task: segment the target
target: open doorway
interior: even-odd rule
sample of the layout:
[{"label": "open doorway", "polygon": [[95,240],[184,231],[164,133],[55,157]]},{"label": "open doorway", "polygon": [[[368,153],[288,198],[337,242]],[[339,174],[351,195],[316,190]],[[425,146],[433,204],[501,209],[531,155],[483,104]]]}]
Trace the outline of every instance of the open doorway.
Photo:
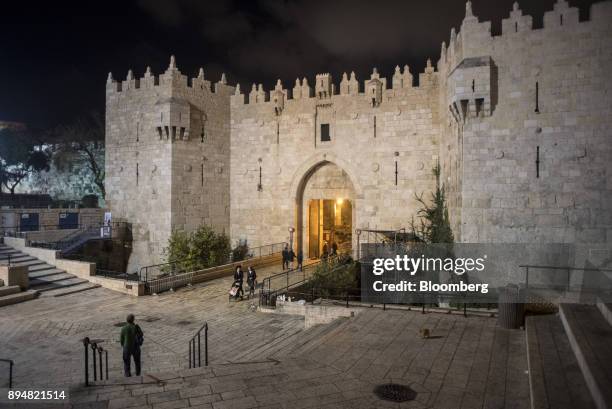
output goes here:
[{"label": "open doorway", "polygon": [[319,258],[325,254],[332,254],[335,252],[350,252],[352,240],[352,204],[349,199],[339,198],[335,200],[327,199],[311,199],[308,203],[308,244],[309,242],[308,255],[309,258]]}]

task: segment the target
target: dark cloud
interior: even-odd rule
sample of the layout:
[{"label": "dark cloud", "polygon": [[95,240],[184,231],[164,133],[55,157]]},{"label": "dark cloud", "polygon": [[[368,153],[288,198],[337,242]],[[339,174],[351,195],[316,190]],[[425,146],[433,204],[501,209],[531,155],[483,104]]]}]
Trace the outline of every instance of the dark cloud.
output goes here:
[{"label": "dark cloud", "polygon": [[[413,73],[421,72],[427,59],[438,60],[441,41],[448,40],[451,27],[459,28],[465,12],[463,0],[436,0],[420,1],[398,0],[137,0],[130,1],[108,0],[104,2],[44,2],[33,8],[23,1],[3,4],[3,23],[0,28],[0,120],[17,120],[45,124],[63,122],[92,109],[104,110],[104,81],[109,70],[119,79],[123,79],[130,68],[139,76],[149,64],[155,73],[164,72],[170,54],[175,54],[181,71],[193,76],[202,65],[208,78],[215,82],[224,71],[230,83],[239,82],[247,92],[254,81],[270,90],[279,77],[286,87],[292,87],[296,77],[307,77],[311,82],[317,72],[332,72],[337,83],[342,72],[354,70],[361,81],[377,66],[382,75],[390,76],[395,65],[409,64]],[[482,20],[491,20],[494,33],[499,32],[501,20],[509,15],[514,0],[473,0],[473,11]],[[541,25],[543,11],[552,9],[555,0],[524,0],[521,5],[524,13],[533,15],[536,27]],[[581,17],[587,17],[589,5],[595,0],[570,0],[570,4],[581,8]]]}]

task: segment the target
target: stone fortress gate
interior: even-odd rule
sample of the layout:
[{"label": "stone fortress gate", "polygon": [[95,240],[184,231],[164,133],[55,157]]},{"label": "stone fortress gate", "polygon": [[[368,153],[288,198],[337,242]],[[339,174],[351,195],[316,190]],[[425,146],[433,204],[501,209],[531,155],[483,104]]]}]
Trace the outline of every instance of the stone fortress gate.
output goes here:
[{"label": "stone fortress gate", "polygon": [[438,162],[443,170],[441,179],[449,199],[449,214],[458,242],[488,242],[609,243],[612,239],[612,88],[609,76],[612,71],[612,1],[593,3],[586,21],[579,21],[579,10],[560,0],[543,17],[543,27],[534,29],[532,16],[524,15],[517,2],[503,21],[501,35],[491,35],[491,22],[480,22],[467,1],[465,17],[458,31],[452,28],[448,43],[444,42],[435,66],[429,60],[424,72],[414,76],[408,66],[397,66],[388,77],[374,69],[369,78],[358,80],[354,73],[344,73],[337,84],[328,73],[298,79],[287,88],[279,80],[273,90],[265,91],[261,83],[246,91],[228,84],[224,76],[214,83],[205,78],[202,68],[195,79],[181,74],[173,56],[167,71],[155,76],[148,67],[140,79],[130,70],[125,80],[117,81],[110,74],[106,86],[106,192],[113,218],[133,224],[134,246],[129,269],[163,260],[163,250],[173,229],[192,230],[204,224],[229,234],[233,243],[245,239],[251,247],[289,239],[289,228],[296,228],[294,244],[307,257],[318,257],[325,242],[335,241],[346,248],[356,248],[356,228],[396,229],[407,226],[420,208],[414,196],[436,189],[432,169]]}]

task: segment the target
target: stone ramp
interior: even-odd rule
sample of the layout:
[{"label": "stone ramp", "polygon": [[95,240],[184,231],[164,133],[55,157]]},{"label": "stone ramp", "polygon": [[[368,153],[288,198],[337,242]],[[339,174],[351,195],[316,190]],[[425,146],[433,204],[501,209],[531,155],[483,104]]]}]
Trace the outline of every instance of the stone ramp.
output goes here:
[{"label": "stone ramp", "polygon": [[533,409],[555,408],[562,409],[572,409],[577,408],[592,409],[596,408],[562,324],[557,314],[526,317],[526,336],[528,355],[530,382],[530,389]]},{"label": "stone ramp", "polygon": [[612,408],[612,328],[599,309],[594,305],[570,304],[561,304],[559,309],[561,320],[570,344],[589,390],[597,408]]}]

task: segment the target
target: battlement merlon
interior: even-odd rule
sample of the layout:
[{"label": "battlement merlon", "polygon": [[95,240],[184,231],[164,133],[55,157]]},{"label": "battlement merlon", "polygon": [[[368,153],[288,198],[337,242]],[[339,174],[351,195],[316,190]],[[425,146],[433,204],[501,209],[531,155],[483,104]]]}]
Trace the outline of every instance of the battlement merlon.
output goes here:
[{"label": "battlement merlon", "polygon": [[221,79],[214,84],[204,78],[204,70],[200,68],[198,76],[189,80],[188,76],[182,74],[177,66],[175,57],[172,54],[169,65],[165,72],[157,76],[152,73],[150,67],[147,67],[142,78],[136,78],[130,68],[125,80],[121,81],[114,80],[113,74],[109,72],[106,83],[106,90],[107,96],[114,93],[139,92],[144,90],[163,89],[168,96],[172,96],[174,90],[193,92],[201,91],[225,95],[233,95],[235,87],[228,85],[225,74],[222,74]]},{"label": "battlement merlon", "polygon": [[467,1],[465,16],[458,33],[452,27],[448,44],[444,42],[441,48],[440,58],[437,65],[438,71],[449,73],[465,58],[469,58],[492,54],[493,39],[503,40],[515,36],[541,30],[559,31],[572,28],[579,24],[589,24],[592,30],[606,30],[612,18],[612,1],[608,0],[592,4],[589,13],[589,20],[579,22],[579,8],[570,6],[566,0],[557,0],[552,10],[544,12],[543,29],[533,29],[533,17],[523,14],[518,2],[514,3],[508,18],[502,20],[502,34],[494,37],[491,32],[491,21],[480,22],[473,11],[471,1]]}]

